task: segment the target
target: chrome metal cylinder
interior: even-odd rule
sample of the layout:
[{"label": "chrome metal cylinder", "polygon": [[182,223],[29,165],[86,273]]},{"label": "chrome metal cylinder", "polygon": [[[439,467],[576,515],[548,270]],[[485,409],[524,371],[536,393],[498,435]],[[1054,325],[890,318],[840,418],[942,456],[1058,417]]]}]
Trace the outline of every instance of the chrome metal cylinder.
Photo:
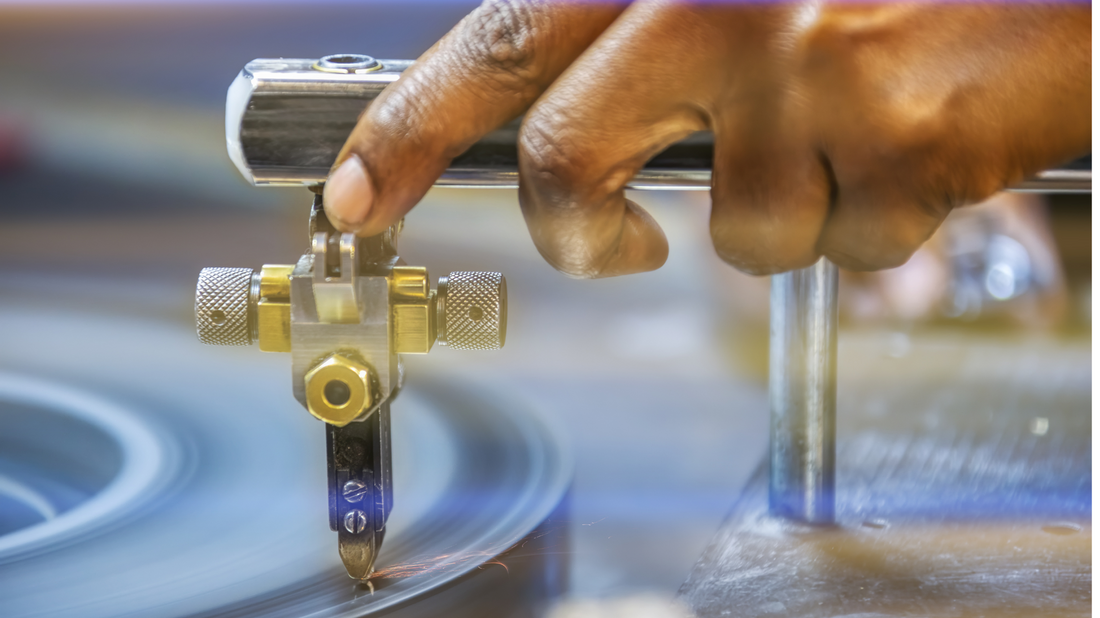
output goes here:
[{"label": "chrome metal cylinder", "polygon": [[835,457],[838,269],[834,264],[823,258],[811,267],[773,276],[771,282],[770,364],[769,368],[770,434],[769,507],[773,515],[813,524],[829,524],[835,520]]},{"label": "chrome metal cylinder", "polygon": [[[324,182],[340,150],[365,108],[413,63],[407,60],[376,59],[360,54],[338,54],[320,59],[263,58],[248,63],[227,91],[226,133],[229,155],[245,178],[256,186],[314,186]],[[456,158],[436,182],[435,186],[479,188],[517,188],[519,183],[517,142],[520,118],[488,133]],[[711,190],[714,137],[710,131],[693,134],[654,155],[626,186],[633,190]],[[1046,193],[1069,192],[1091,192],[1091,157],[1040,173],[1007,190]]]}]

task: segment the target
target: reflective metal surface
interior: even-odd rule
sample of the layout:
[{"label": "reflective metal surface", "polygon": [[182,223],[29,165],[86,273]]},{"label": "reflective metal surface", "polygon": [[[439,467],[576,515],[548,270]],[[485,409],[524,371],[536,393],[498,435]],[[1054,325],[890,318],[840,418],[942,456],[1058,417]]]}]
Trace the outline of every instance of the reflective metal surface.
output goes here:
[{"label": "reflective metal surface", "polygon": [[379,70],[383,67],[378,61],[369,56],[361,54],[334,54],[320,58],[312,67],[316,70],[335,73],[365,73]]},{"label": "reflective metal surface", "polygon": [[[654,169],[644,168],[625,187],[635,190],[707,191],[711,189],[712,170],[708,169]],[[1069,169],[1047,169],[1033,177],[1004,189],[1011,192],[1038,193],[1091,193],[1091,170]],[[494,188],[517,189],[519,185],[519,174],[513,170],[482,169],[452,167],[447,169],[434,185],[440,187],[463,188]],[[297,170],[293,172],[264,168],[257,172],[255,185],[286,186],[310,185],[322,182],[327,178],[327,171],[322,175],[304,170]],[[270,177],[270,182],[259,180]]]},{"label": "reflective metal surface", "polygon": [[211,267],[200,270],[196,287],[195,302],[196,330],[200,341],[209,345],[247,346],[253,342],[252,325],[254,321],[251,316],[255,303],[250,298],[254,272],[251,268]]},{"label": "reflective metal surface", "polygon": [[833,522],[835,501],[836,377],[838,303],[838,268],[823,257],[812,267],[772,276],[769,372],[769,387],[771,418],[769,489],[769,507],[773,515],[816,524],[827,524]]},{"label": "reflective metal surface", "polygon": [[890,354],[888,332],[845,330],[841,359],[836,525],[809,527],[771,517],[768,507],[768,477],[762,465],[679,591],[698,618],[799,616],[804,618],[940,616],[1088,616],[1093,602],[1091,351],[1087,338],[1001,338],[964,331],[925,331],[913,336],[912,349],[902,357]]},{"label": "reflective metal surface", "polygon": [[[390,403],[403,384],[402,354],[426,354],[441,333],[442,344],[460,350],[496,350],[504,345],[507,309],[505,280],[502,273],[459,271],[442,280],[439,292],[431,291],[427,268],[404,265],[395,250],[401,224],[368,239],[334,230],[321,212],[320,196],[316,194],[308,217],[312,248],[293,265],[266,265],[259,273],[247,268],[206,268],[201,271],[196,293],[195,315],[200,341],[209,344],[246,345],[258,340],[265,351],[291,351],[293,392],[312,416],[326,423],[329,523],[338,538],[338,551],[351,579],[369,580],[380,551],[393,502]],[[358,481],[371,497],[354,501],[345,500],[344,487]],[[375,65],[373,59],[345,56],[322,61],[349,65]]]},{"label": "reflective metal surface", "polygon": [[[310,59],[257,59],[248,63],[229,88],[226,106],[226,138],[230,156],[244,177],[257,186],[311,186],[324,182],[339,151],[365,107],[413,63],[406,60],[369,60],[356,72],[321,67],[321,62]],[[518,184],[516,144],[519,126],[518,119],[492,132],[456,158],[435,186],[478,188],[516,188]],[[713,134],[701,131],[675,144],[655,156],[626,187],[643,190],[710,190],[713,153]],[[1017,185],[1009,190],[1044,192],[1091,192],[1091,160],[1046,171]],[[338,56],[350,60],[370,57],[346,54]]]},{"label": "reflective metal surface", "polygon": [[342,427],[357,419],[363,411],[373,406],[372,380],[371,369],[353,358],[340,354],[331,354],[307,372],[304,378],[307,401],[306,408],[313,416],[327,423]]},{"label": "reflective metal surface", "polygon": [[506,337],[507,315],[507,289],[505,276],[497,272],[479,272],[459,271],[450,273],[448,277],[440,281],[437,304],[440,344],[459,350],[496,350],[503,347]]}]

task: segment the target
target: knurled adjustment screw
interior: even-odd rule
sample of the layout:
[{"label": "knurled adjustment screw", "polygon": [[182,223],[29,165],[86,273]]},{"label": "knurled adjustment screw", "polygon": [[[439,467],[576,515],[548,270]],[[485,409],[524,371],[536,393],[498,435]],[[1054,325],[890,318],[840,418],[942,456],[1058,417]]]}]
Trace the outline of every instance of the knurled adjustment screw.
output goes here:
[{"label": "knurled adjustment screw", "polygon": [[233,268],[213,267],[201,269],[197,283],[195,302],[195,317],[198,337],[203,344],[238,346],[249,345],[256,340],[252,315],[258,283],[254,270],[249,268]]},{"label": "knurled adjustment screw", "polygon": [[450,273],[448,277],[441,279],[437,289],[437,315],[436,319],[439,343],[460,350],[498,350],[505,344],[507,319],[507,293],[505,276],[497,272],[477,272],[461,271]]}]

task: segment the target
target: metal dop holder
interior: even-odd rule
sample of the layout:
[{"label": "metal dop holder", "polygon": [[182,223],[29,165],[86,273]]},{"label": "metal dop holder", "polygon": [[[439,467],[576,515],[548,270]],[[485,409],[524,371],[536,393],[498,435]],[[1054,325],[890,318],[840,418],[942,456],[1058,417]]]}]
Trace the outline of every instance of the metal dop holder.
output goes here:
[{"label": "metal dop holder", "polygon": [[769,505],[772,515],[813,524],[832,524],[835,519],[835,472],[836,386],[838,299],[838,268],[827,259],[822,258],[811,267],[774,276],[771,280],[769,386],[770,410],[770,442]]},{"label": "metal dop holder", "polygon": [[402,355],[428,353],[436,342],[457,350],[499,350],[505,343],[507,316],[507,287],[503,273],[456,271],[441,279],[436,291],[431,289],[427,268],[408,265],[396,253],[401,223],[369,239],[335,231],[324,214],[321,195],[315,195],[310,217],[310,250],[295,264],[266,264],[258,271],[251,268],[203,268],[198,277],[195,300],[196,329],[201,342],[212,345],[257,345],[264,352],[290,352],[292,392],[311,415],[326,424],[329,524],[337,534],[339,554],[351,578],[369,579],[386,532],[386,524],[393,505],[392,449],[390,404],[403,386]]},{"label": "metal dop holder", "polygon": [[[319,59],[261,58],[248,63],[228,89],[226,107],[226,137],[229,156],[247,181],[258,186],[304,186],[316,191],[310,229],[312,248],[296,265],[267,265],[258,274],[249,269],[204,269],[195,296],[197,325],[202,342],[224,345],[259,344],[261,350],[291,352],[295,395],[312,414],[329,424],[330,524],[341,534],[341,554],[354,578],[370,574],[389,510],[389,401],[400,389],[402,375],[398,354],[426,354],[435,342],[457,349],[497,349],[503,345],[506,325],[506,283],[499,273],[454,272],[431,291],[425,268],[405,266],[396,253],[397,228],[370,240],[340,235],[327,224],[319,194],[337,156],[364,109],[412,65],[412,61],[376,59],[362,54],[336,54]],[[771,417],[770,508],[773,515],[818,525],[835,521],[835,455],[837,268],[824,258],[812,267],[772,277],[770,384]],[[496,188],[519,186],[517,137],[521,117],[489,133],[456,157],[434,186]],[[710,190],[715,139],[711,132],[698,132],[654,155],[626,186],[634,190]],[[1005,190],[1031,192],[1091,192],[1091,155],[1019,181]],[[349,387],[328,392],[335,380]]]}]

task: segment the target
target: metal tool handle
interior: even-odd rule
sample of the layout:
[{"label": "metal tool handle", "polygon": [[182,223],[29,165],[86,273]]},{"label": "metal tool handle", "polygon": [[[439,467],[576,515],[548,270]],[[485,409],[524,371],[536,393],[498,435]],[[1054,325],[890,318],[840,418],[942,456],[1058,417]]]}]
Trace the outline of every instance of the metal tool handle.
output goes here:
[{"label": "metal tool handle", "polygon": [[[229,154],[243,175],[256,186],[310,186],[324,182],[338,153],[366,106],[413,63],[406,60],[377,60],[364,55],[343,54],[320,59],[258,59],[248,63],[230,87],[227,98],[226,127]],[[437,182],[436,186],[490,188],[515,188],[518,184],[516,147],[519,125],[518,119],[485,136],[457,158]],[[714,144],[712,132],[700,132],[674,144],[652,158],[627,186],[634,189],[710,190]],[[1012,188],[1017,191],[1046,192],[1091,192],[1091,156],[1042,173]]]}]

